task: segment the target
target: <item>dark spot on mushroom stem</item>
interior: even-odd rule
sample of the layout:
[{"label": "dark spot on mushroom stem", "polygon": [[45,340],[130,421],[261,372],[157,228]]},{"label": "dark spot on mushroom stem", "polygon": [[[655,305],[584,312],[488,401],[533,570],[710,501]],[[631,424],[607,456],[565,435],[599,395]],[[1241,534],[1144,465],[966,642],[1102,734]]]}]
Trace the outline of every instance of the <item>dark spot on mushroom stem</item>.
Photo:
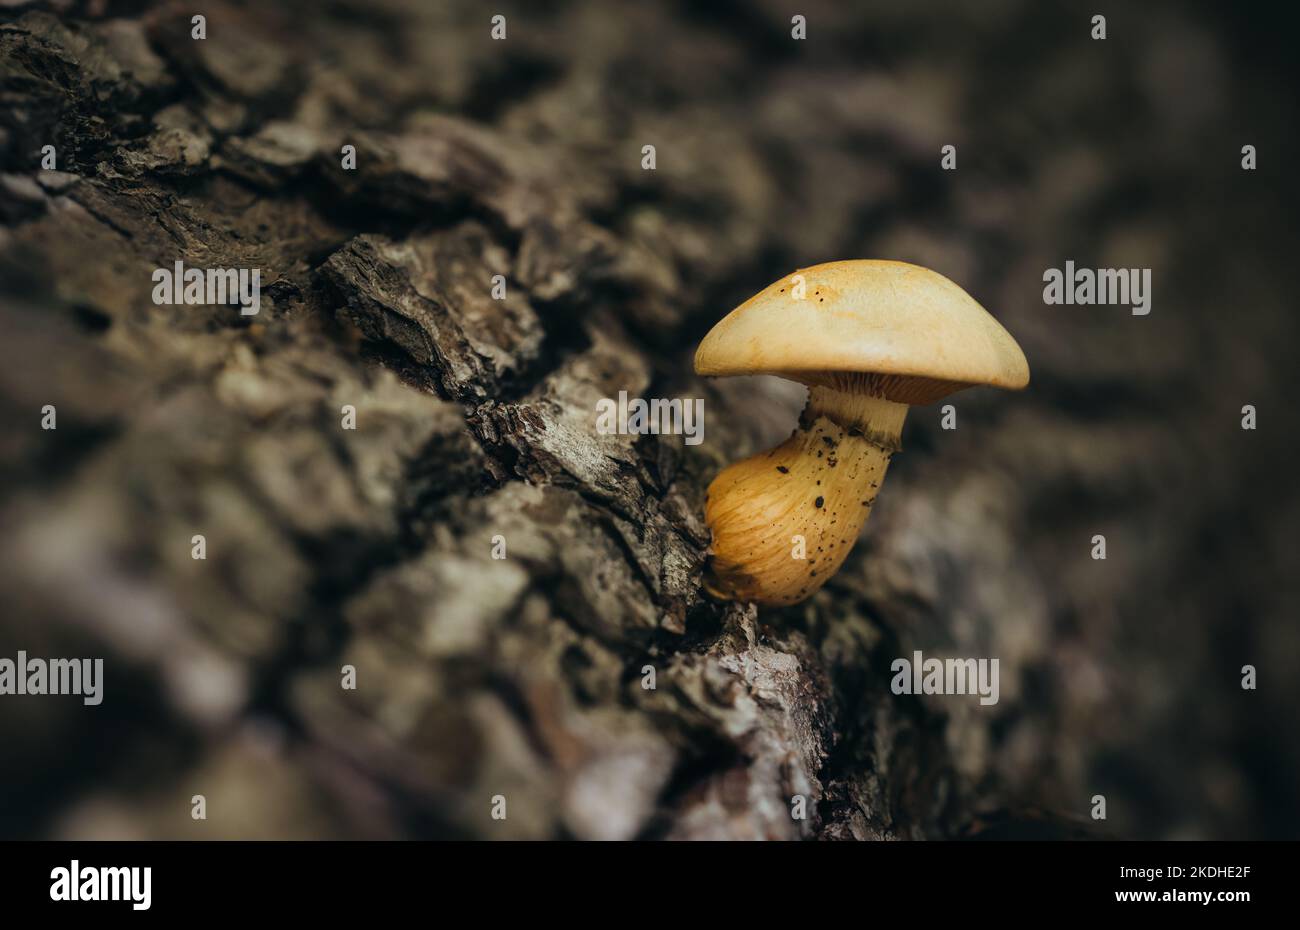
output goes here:
[{"label": "dark spot on mushroom stem", "polygon": [[833,448],[834,448],[836,444],[834,440],[829,436],[822,436],[822,441]]},{"label": "dark spot on mushroom stem", "polygon": [[789,470],[786,466],[777,466],[777,470],[781,473],[788,474]]},{"label": "dark spot on mushroom stem", "polygon": [[816,571],[810,571],[810,577],[816,577],[817,573]]},{"label": "dark spot on mushroom stem", "polygon": [[822,508],[824,502],[824,498],[822,496],[818,496],[815,501],[815,507]]}]

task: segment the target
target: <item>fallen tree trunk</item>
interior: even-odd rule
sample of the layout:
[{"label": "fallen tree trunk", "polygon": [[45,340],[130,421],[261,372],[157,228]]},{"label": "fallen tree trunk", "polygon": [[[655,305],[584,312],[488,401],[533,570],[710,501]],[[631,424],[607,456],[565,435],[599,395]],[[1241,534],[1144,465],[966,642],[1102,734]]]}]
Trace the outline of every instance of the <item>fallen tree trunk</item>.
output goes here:
[{"label": "fallen tree trunk", "polygon": [[[1083,67],[1090,81],[1026,87],[1020,117],[992,106],[1010,80],[983,55],[1032,47],[1029,4],[999,33],[979,27],[941,69],[926,49],[950,33],[825,7],[809,11],[818,54],[788,40],[782,12],[694,20],[683,10],[571,4],[549,15],[511,17],[502,43],[476,5],[205,3],[206,38],[193,39],[192,11],[172,4],[14,3],[3,11],[1,242],[6,337],[0,344],[0,403],[5,407],[1,652],[106,657],[103,706],[29,698],[4,706],[0,834],[27,836],[634,838],[934,838],[998,829],[1071,836],[1101,793],[1126,834],[1266,835],[1265,806],[1295,803],[1294,787],[1259,785],[1249,754],[1295,771],[1294,743],[1241,725],[1279,708],[1296,659],[1277,649],[1259,702],[1206,722],[1204,708],[1242,699],[1236,668],[1262,655],[1294,593],[1262,582],[1283,542],[1269,537],[1258,561],[1238,544],[1268,534],[1270,503],[1237,503],[1244,476],[1274,473],[1278,441],[1262,433],[1243,446],[1236,408],[1282,391],[1213,334],[1217,301],[1254,278],[1249,255],[1225,281],[1204,273],[1227,225],[1286,221],[1256,202],[1227,206],[1214,224],[1185,222],[1185,193],[1231,170],[1163,150],[1171,132],[1219,134],[1234,121],[1225,110],[1128,114],[1125,72]],[[937,408],[915,412],[878,508],[843,572],[806,604],[778,612],[713,601],[702,593],[704,488],[721,467],[788,435],[803,397],[773,380],[702,383],[690,370],[695,342],[732,305],[799,264],[868,254],[918,260],[964,284],[1022,340],[1038,381],[1026,396],[956,395],[958,430],[942,430]],[[1107,248],[1158,271],[1157,311],[1144,331],[1110,310],[1064,317],[1039,301],[1042,268]],[[892,661],[914,653],[1000,658],[1000,704],[892,693]],[[619,396],[705,398],[705,442],[597,433],[596,404]],[[261,269],[261,309],[155,304],[151,273],[179,261],[196,268]],[[1279,292],[1259,283],[1233,308],[1261,372],[1284,364]],[[1243,638],[1232,621],[1245,590],[1263,627]],[[964,162],[950,180],[937,167],[945,143],[959,142]],[[1057,118],[1099,98],[1113,120]],[[1088,558],[1093,533],[1110,535],[1109,560]],[[1106,207],[1138,189],[1147,208]],[[886,71],[859,61],[893,47]],[[57,410],[57,430],[38,429],[44,406]],[[1228,581],[1196,567],[1212,557]]]}]

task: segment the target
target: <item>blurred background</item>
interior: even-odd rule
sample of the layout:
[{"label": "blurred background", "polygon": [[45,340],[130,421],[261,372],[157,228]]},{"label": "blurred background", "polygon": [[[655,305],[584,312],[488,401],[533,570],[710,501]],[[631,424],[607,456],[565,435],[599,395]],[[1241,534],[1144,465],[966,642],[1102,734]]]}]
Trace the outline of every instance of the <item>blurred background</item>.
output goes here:
[{"label": "blurred background", "polygon": [[[1295,14],[1210,3],[670,3],[205,3],[206,39],[181,4],[17,1],[0,4],[0,411],[0,656],[104,657],[104,704],[68,697],[0,696],[0,838],[943,838],[1006,830],[1145,838],[1295,838],[1300,826],[1295,451]],[[949,276],[995,314],[1025,349],[1034,381],[1021,395],[974,389],[954,396],[959,428],[943,431],[938,406],[912,410],[885,492],[843,572],[808,604],[775,613],[713,603],[699,593],[703,490],[719,467],[787,436],[803,394],[775,378],[702,383],[690,371],[695,344],[725,311],[801,265],[863,256],[917,262]],[[617,394],[706,397],[706,443],[593,435],[594,399]],[[912,652],[1000,659],[1000,703],[889,694],[889,661]],[[153,305],[151,271],[180,259],[190,266],[262,268],[263,311]],[[1065,265],[1152,269],[1151,314],[1120,307],[1043,305],[1043,271]],[[790,820],[790,795],[812,798],[810,820]],[[496,272],[511,283],[504,304],[485,293]],[[341,406],[358,408],[358,430],[340,430]],[[40,429],[45,404],[57,407],[57,431]],[[495,795],[511,804],[505,822],[488,814]],[[791,39],[793,14],[806,16],[807,40]],[[956,146],[956,171],[939,168],[944,145]],[[1256,146],[1258,169],[1242,170],[1242,146]],[[356,691],[339,687],[344,664],[357,669]],[[207,559],[191,558],[193,534],[206,535]],[[1094,795],[1106,797],[1107,820],[1091,821]],[[490,559],[498,533],[512,555]]]}]

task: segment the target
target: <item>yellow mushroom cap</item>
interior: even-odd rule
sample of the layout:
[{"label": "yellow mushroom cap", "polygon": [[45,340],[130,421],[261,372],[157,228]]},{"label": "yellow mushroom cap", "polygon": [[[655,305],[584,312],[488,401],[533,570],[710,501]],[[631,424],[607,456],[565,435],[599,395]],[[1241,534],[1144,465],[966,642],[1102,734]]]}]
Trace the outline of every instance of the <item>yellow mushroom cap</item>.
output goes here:
[{"label": "yellow mushroom cap", "polygon": [[[936,272],[909,263],[880,260],[848,260],[815,265],[782,278],[740,305],[715,325],[701,343],[695,357],[695,370],[702,375],[774,374],[800,382],[867,391],[901,403],[924,404],[973,384],[1020,390],[1029,383],[1028,363],[1017,342],[985,309],[956,284]],[[794,296],[799,275],[803,280],[802,300]]]}]

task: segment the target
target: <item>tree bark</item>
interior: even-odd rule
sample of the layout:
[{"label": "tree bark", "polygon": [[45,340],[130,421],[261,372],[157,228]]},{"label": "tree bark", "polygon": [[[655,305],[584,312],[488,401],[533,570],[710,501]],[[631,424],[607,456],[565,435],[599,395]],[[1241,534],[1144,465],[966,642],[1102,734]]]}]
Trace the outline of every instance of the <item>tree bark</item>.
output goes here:
[{"label": "tree bark", "polygon": [[[1272,582],[1286,544],[1272,515],[1297,512],[1295,495],[1238,499],[1279,473],[1282,436],[1238,429],[1239,407],[1283,398],[1295,328],[1263,237],[1223,263],[1224,237],[1289,221],[1235,164],[1240,129],[1284,112],[1282,96],[1261,92],[1236,111],[1217,64],[1236,47],[1188,14],[1130,10],[1130,32],[1159,47],[1166,26],[1184,41],[1156,64],[1095,65],[1083,21],[1044,29],[1037,4],[1007,4],[996,24],[967,9],[935,22],[809,3],[810,40],[793,42],[780,4],[704,15],[682,6],[570,4],[508,14],[507,39],[495,42],[482,5],[343,1],[327,4],[5,3],[0,11],[0,256],[4,310],[0,653],[105,657],[105,702],[7,697],[0,720],[0,835],[65,837],[900,838],[1084,834],[1094,795],[1109,796],[1111,830],[1127,835],[1269,835],[1268,809],[1296,813],[1294,782],[1258,774],[1298,769],[1284,682],[1297,673],[1294,585]],[[694,344],[727,309],[799,265],[851,257],[902,257],[943,271],[989,307],[1025,347],[1036,382],[1023,396],[976,390],[954,396],[958,429],[941,429],[939,407],[914,409],[872,518],[842,572],[806,604],[776,612],[714,601],[702,592],[704,488],[722,467],[788,436],[803,400],[799,387],[768,378],[705,383],[691,373]],[[1119,265],[1156,267],[1156,312],[1042,306],[1041,269],[1107,254]],[[893,694],[891,662],[914,654],[999,658],[1001,701]],[[705,442],[597,433],[596,402],[627,396],[705,398]],[[151,272],[180,260],[188,267],[261,269],[262,308],[155,305]],[[1244,662],[1269,669],[1257,694],[1237,687]],[[940,148],[958,145],[959,171],[940,171]],[[1095,533],[1109,536],[1108,560],[1088,556]],[[57,410],[57,430],[38,428],[45,404]],[[206,39],[191,38],[193,13],[206,15]]]}]

